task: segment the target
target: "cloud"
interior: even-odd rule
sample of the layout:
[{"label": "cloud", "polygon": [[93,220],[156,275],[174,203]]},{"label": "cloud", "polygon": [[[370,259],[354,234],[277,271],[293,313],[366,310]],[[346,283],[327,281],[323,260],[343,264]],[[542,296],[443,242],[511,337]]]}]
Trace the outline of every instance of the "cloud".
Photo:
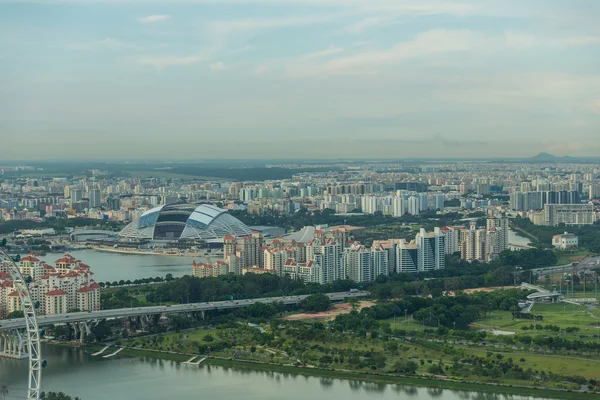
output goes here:
[{"label": "cloud", "polygon": [[361,34],[370,29],[374,27],[380,26],[386,24],[393,19],[390,17],[368,17],[352,25],[343,28],[340,32],[344,34],[357,35]]},{"label": "cloud", "polygon": [[300,56],[301,59],[308,60],[323,58],[332,55],[337,54],[343,52],[344,49],[340,47],[333,46],[329,47],[329,48]]},{"label": "cloud", "polygon": [[322,63],[310,66],[305,65],[298,68],[292,65],[287,73],[292,76],[304,75],[315,76],[365,74],[371,74],[387,64],[401,62],[409,59],[439,54],[461,52],[481,48],[485,48],[488,42],[481,34],[468,30],[454,30],[438,29],[424,32],[407,41],[399,43],[387,49],[367,51],[353,55],[330,60]]},{"label": "cloud", "polygon": [[390,146],[404,144],[413,144],[426,145],[435,144],[442,145],[445,147],[458,147],[481,146],[491,145],[491,141],[486,141],[473,139],[465,140],[460,140],[448,138],[438,134],[430,135],[415,137],[409,137],[401,138],[403,137],[385,138],[368,138],[362,140],[372,143],[376,143],[382,146]]},{"label": "cloud", "polygon": [[113,38],[107,38],[100,40],[96,41],[75,43],[67,45],[67,48],[74,50],[92,50],[104,48],[107,49],[117,49],[132,48],[136,47],[132,45]]},{"label": "cloud", "polygon": [[219,61],[220,62],[216,62],[209,65],[209,70],[213,72],[218,72],[227,70],[228,68],[224,63]]},{"label": "cloud", "polygon": [[599,98],[595,100],[592,105],[592,112],[596,114],[600,114],[600,98]]},{"label": "cloud", "polygon": [[567,151],[576,151],[580,150],[584,147],[580,142],[576,141],[560,141],[544,139],[542,143],[544,149],[550,151],[558,151],[562,152]]},{"label": "cloud", "polygon": [[540,42],[536,37],[530,34],[526,33],[514,32],[510,31],[505,33],[505,38],[506,44],[509,48],[518,49],[523,49],[527,48],[532,47],[539,44]]},{"label": "cloud", "polygon": [[149,57],[140,59],[137,61],[141,64],[154,66],[158,69],[175,66],[185,66],[192,65],[200,61],[202,57],[196,56],[167,56],[165,57]]},{"label": "cloud", "polygon": [[146,23],[152,23],[164,21],[170,18],[170,16],[168,15],[151,15],[147,16],[141,17],[137,19],[139,22]]},{"label": "cloud", "polygon": [[231,20],[214,21],[207,24],[207,28],[210,33],[216,35],[228,35],[236,33],[244,33],[269,29],[291,27],[305,26],[330,22],[337,17],[333,15],[311,15],[313,16],[290,17],[268,18],[258,18]]},{"label": "cloud", "polygon": [[572,36],[574,37],[569,37],[561,39],[557,41],[558,44],[571,45],[575,46],[584,45],[600,44],[600,36]]}]

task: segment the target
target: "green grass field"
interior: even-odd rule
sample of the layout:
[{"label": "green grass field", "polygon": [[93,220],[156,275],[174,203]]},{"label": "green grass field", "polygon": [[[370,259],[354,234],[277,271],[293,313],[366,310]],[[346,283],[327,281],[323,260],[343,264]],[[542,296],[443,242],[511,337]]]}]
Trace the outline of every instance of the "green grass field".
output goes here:
[{"label": "green grass field", "polygon": [[[595,324],[600,324],[600,320],[598,316],[600,310],[594,310],[594,313],[590,312],[587,307],[574,305],[566,303],[558,303],[556,304],[535,304],[532,310],[533,315],[543,315],[543,321],[537,321],[525,319],[513,319],[511,313],[507,311],[497,311],[492,314],[490,320],[490,314],[483,318],[475,322],[472,326],[476,328],[487,328],[491,327],[503,330],[513,331],[519,334],[528,334],[532,335],[541,334],[548,336],[562,336],[572,340],[580,337],[578,336],[586,336],[586,340],[599,341],[592,335],[600,334],[600,328]],[[555,332],[544,330],[523,330],[522,327],[529,327],[532,325],[555,325],[563,329],[559,332]],[[563,330],[569,327],[575,327],[580,328],[580,332],[574,332],[568,333]]]},{"label": "green grass field", "polygon": [[[525,369],[530,368],[534,370],[543,370],[547,372],[552,372],[556,374],[569,375],[576,375],[588,378],[598,378],[600,369],[600,360],[577,358],[564,356],[546,355],[539,355],[526,352],[502,352],[505,358],[511,357],[514,361]],[[486,358],[487,350],[483,349],[464,348],[467,353],[481,357]],[[522,362],[518,361],[522,358],[526,361]]]},{"label": "green grass field", "polygon": [[555,265],[563,265],[568,264],[574,262],[579,262],[594,254],[583,250],[579,250],[571,254],[559,253],[557,261]]}]

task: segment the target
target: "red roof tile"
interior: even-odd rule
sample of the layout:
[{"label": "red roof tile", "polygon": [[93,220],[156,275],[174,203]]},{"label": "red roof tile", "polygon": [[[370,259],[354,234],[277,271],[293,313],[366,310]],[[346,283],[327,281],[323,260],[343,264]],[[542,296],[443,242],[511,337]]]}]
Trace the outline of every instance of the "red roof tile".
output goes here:
[{"label": "red roof tile", "polygon": [[47,296],[54,296],[65,295],[69,294],[66,291],[58,289],[56,289],[51,291],[50,291],[45,294]]}]

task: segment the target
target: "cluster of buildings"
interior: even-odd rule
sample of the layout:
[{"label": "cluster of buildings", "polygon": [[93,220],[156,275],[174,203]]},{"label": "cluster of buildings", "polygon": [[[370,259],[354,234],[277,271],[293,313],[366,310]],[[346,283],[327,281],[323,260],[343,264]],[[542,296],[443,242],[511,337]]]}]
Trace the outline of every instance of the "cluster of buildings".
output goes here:
[{"label": "cluster of buildings", "polygon": [[[306,241],[298,241],[291,237],[278,238],[267,243],[259,232],[242,238],[225,237],[224,250],[224,260],[213,263],[193,263],[192,274],[198,277],[217,276],[226,274],[269,273],[315,283],[325,284],[341,279],[350,279],[356,282],[372,282],[378,275],[388,275],[395,272],[405,272],[409,273],[441,269],[445,268],[445,249],[444,236],[439,228],[429,234],[423,229],[417,234],[415,240],[407,244],[404,239],[395,239],[374,243],[370,248],[350,239],[349,231],[343,227],[331,229],[324,227],[305,227],[314,235]],[[302,232],[296,237],[307,237],[306,233]]]},{"label": "cluster of buildings", "polygon": [[459,251],[461,255],[461,259],[468,261],[474,261],[491,262],[502,252],[509,249],[509,234],[510,230],[508,217],[503,216],[486,218],[486,227],[477,227],[475,221],[471,221],[468,228],[464,226],[457,226],[443,227],[442,230],[446,236],[447,254],[452,254]]},{"label": "cluster of buildings", "polygon": [[[105,171],[93,170],[79,177],[19,178],[4,176],[0,184],[0,220],[34,220],[47,217],[68,218],[75,216],[120,221],[135,221],[152,208],[175,203],[194,203],[207,202],[223,209],[246,210],[253,214],[276,213],[292,214],[302,208],[314,211],[330,209],[340,214],[357,213],[371,214],[380,213],[391,216],[416,215],[427,210],[436,210],[440,212],[483,211],[491,207],[504,207],[540,224],[589,224],[597,220],[600,203],[600,168],[594,164],[486,163],[466,163],[437,164],[359,163],[280,165],[276,167],[304,170],[285,179],[237,182],[220,180],[198,182],[193,178],[188,179],[120,177]],[[546,205],[573,205],[570,209],[555,211],[561,215],[553,219],[553,210],[546,211]]]},{"label": "cluster of buildings", "polygon": [[[71,310],[88,311],[95,311],[100,310],[100,287],[93,279],[93,274],[90,267],[68,254],[56,261],[54,267],[37,258],[37,254],[33,253],[22,258],[18,266],[23,276],[31,279],[29,289],[32,300],[38,307],[37,314],[42,315],[63,314]],[[21,310],[20,297],[16,290],[5,265],[0,263],[0,319],[4,318],[10,313]]]},{"label": "cluster of buildings", "polygon": [[509,230],[508,217],[493,217],[487,219],[487,226],[483,228],[459,226],[435,228],[433,232],[426,232],[423,228],[416,234],[415,239],[408,242],[404,239],[392,239],[375,241],[370,248],[353,239],[347,227],[306,227],[300,232],[268,241],[258,232],[239,238],[228,234],[224,239],[224,259],[211,263],[192,263],[192,275],[198,277],[213,277],[229,274],[262,273],[271,273],[281,276],[288,276],[308,282],[324,284],[340,279],[348,279],[358,282],[367,282],[375,280],[379,275],[388,275],[394,273],[413,273],[445,269],[445,255],[460,252],[463,259],[470,260],[490,261],[509,248],[508,240]]}]

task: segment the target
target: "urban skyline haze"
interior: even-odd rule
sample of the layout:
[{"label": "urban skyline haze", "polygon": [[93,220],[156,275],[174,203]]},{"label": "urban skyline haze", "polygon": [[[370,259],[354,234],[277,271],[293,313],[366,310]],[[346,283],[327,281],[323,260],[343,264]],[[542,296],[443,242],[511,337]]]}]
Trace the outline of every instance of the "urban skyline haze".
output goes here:
[{"label": "urban skyline haze", "polygon": [[328,0],[159,0],[140,2],[129,0],[0,0],[0,136],[4,160],[28,159],[267,158],[341,158],[530,157],[540,152],[572,156],[597,156],[600,152],[600,27],[600,2],[539,0],[476,1]]}]

